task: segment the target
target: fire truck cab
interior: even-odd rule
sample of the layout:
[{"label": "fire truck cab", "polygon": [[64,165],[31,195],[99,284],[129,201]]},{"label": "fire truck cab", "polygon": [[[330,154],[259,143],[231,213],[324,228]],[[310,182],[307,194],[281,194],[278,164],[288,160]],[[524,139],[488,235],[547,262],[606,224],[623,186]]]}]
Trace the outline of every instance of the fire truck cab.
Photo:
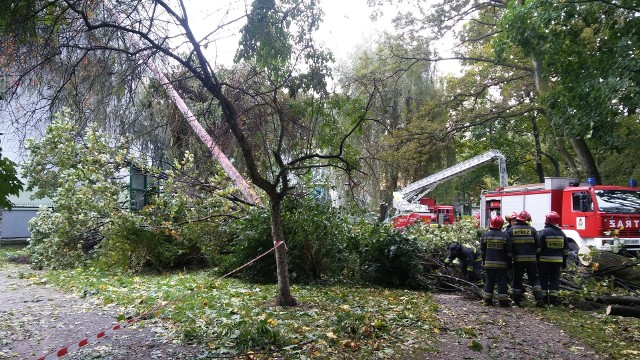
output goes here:
[{"label": "fire truck cab", "polygon": [[484,191],[481,196],[480,211],[480,225],[487,228],[490,217],[497,215],[503,216],[512,212],[528,211],[532,218],[532,226],[539,230],[544,227],[545,214],[551,211],[559,212],[561,219],[560,226],[570,240],[572,250],[590,246],[594,246],[601,250],[619,250],[640,251],[640,191],[635,180],[631,180],[628,187],[607,185],[580,184],[576,179],[548,177],[544,183],[499,188],[493,191]]}]

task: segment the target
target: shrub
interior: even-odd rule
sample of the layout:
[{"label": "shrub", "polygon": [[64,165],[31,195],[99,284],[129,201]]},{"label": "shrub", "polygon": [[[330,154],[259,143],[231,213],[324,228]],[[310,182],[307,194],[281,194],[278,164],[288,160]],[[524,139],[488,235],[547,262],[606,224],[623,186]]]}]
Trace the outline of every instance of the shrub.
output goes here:
[{"label": "shrub", "polygon": [[[333,280],[342,275],[346,265],[350,263],[347,259],[350,255],[346,245],[348,243],[349,221],[328,203],[320,202],[310,198],[303,199],[287,199],[283,205],[283,229],[288,250],[288,262],[291,279],[298,282],[313,282],[321,280]],[[229,243],[224,270],[230,270],[251,260],[273,246],[268,210],[255,209],[250,215],[234,223],[227,228]],[[242,272],[242,276],[253,281],[264,282],[276,282],[276,266],[272,255],[261,259]]]},{"label": "shrub", "polygon": [[362,250],[362,277],[365,282],[383,286],[417,288],[422,288],[427,284],[424,280],[425,269],[422,263],[422,257],[424,253],[423,243],[415,237],[399,231],[390,231],[386,225],[372,228],[368,238],[363,239],[364,244]]},{"label": "shrub", "polygon": [[[68,268],[80,266],[99,256],[98,264],[124,267],[131,270],[139,270],[149,265],[161,270],[187,264],[196,258],[203,264],[202,249],[213,252],[216,246],[216,219],[235,216],[243,207],[230,201],[235,190],[222,171],[201,173],[192,154],[188,153],[165,170],[149,167],[143,154],[137,158],[127,154],[126,139],[112,140],[95,128],[89,128],[83,133],[74,125],[69,112],[62,112],[48,128],[46,135],[39,142],[29,139],[27,146],[30,152],[29,160],[24,164],[24,175],[29,178],[28,188],[37,189],[36,196],[50,198],[54,204],[53,209],[43,209],[30,222],[31,242],[28,248],[35,268]],[[143,173],[163,179],[162,183],[154,184],[154,188],[146,189],[149,202],[141,211],[132,212],[129,205],[130,196],[129,187],[123,174],[132,164]]]},{"label": "shrub", "polygon": [[478,239],[478,230],[472,220],[464,220],[453,224],[440,227],[417,224],[401,231],[394,230],[385,225],[371,227],[368,234],[362,237],[361,242],[362,249],[357,253],[362,253],[361,264],[362,273],[361,278],[366,282],[383,286],[417,288],[424,288],[428,286],[425,278],[429,272],[440,267],[447,254],[447,246],[452,242],[468,243],[475,246]]}]

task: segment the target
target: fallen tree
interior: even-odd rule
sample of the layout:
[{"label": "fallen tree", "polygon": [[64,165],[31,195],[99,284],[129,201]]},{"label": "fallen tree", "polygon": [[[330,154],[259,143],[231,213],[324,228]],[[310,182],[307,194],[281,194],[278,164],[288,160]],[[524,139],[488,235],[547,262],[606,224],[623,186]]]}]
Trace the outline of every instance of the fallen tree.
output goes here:
[{"label": "fallen tree", "polygon": [[596,301],[600,303],[619,305],[628,306],[636,306],[640,307],[640,297],[628,296],[613,296],[603,295],[596,298]]},{"label": "fallen tree", "polygon": [[582,263],[592,267],[594,276],[599,276],[610,275],[623,280],[628,283],[636,284],[640,286],[640,260],[606,251],[601,251],[593,248],[588,255],[581,258]]},{"label": "fallen tree", "polygon": [[616,316],[633,317],[640,318],[640,307],[635,307],[619,305],[609,305],[606,310],[606,315],[611,316]]}]

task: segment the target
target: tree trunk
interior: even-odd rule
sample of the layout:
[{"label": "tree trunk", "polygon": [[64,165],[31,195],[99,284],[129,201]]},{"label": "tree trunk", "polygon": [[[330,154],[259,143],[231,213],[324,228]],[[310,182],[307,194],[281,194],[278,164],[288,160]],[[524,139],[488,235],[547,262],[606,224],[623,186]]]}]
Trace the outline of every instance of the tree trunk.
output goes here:
[{"label": "tree trunk", "polygon": [[[600,182],[600,178],[592,155],[585,141],[580,142],[578,138],[571,138],[570,140],[574,150],[578,153],[578,158],[582,166],[588,174],[594,173],[598,176],[588,176],[591,177],[596,177],[599,184]],[[539,95],[544,95],[548,92],[549,86],[547,78],[543,77],[542,70],[542,64],[540,59],[532,55],[532,66],[535,85]],[[566,150],[564,143],[563,137],[558,134],[554,126],[551,126],[553,132],[556,137],[556,142],[558,146],[558,150],[561,154],[574,175],[580,177],[579,171],[573,160]]]},{"label": "tree trunk", "polygon": [[631,296],[611,296],[603,295],[596,298],[596,301],[602,303],[619,305],[628,306],[640,306],[640,298]]},{"label": "tree trunk", "polygon": [[[281,207],[281,200],[272,198],[270,200],[272,238],[276,247],[275,252],[277,269],[278,291],[277,305],[282,306],[297,306],[297,301],[292,295],[291,296],[287,261],[287,249],[283,233]],[[282,242],[284,243],[278,246],[276,246]]]},{"label": "tree trunk", "polygon": [[559,177],[561,176],[560,169],[560,165],[558,161],[553,157],[546,153],[542,153],[552,162],[554,169],[554,175],[555,177]]},{"label": "tree trunk", "polygon": [[633,317],[640,318],[640,308],[636,307],[631,307],[619,305],[609,305],[606,310],[606,315],[612,316],[616,316]]},{"label": "tree trunk", "polygon": [[530,119],[532,124],[532,132],[534,137],[535,147],[536,152],[535,153],[536,171],[538,175],[540,183],[544,183],[544,170],[542,164],[542,147],[540,142],[539,131],[536,120],[532,115]]},{"label": "tree trunk", "polygon": [[596,184],[602,184],[601,179],[595,161],[591,152],[585,140],[581,138],[577,138],[573,137],[570,140],[573,147],[576,152],[578,158],[582,167],[586,173],[587,177],[595,179]]},{"label": "tree trunk", "polygon": [[168,96],[183,115],[185,119],[194,132],[205,145],[212,155],[218,162],[229,178],[233,180],[240,190],[243,195],[245,200],[253,204],[260,205],[260,199],[255,193],[246,181],[233,165],[226,155],[222,151],[215,142],[198,121],[176,90],[166,77],[150,59],[146,64],[164,88]]},{"label": "tree trunk", "polygon": [[593,265],[597,263],[597,271],[593,271],[595,275],[611,275],[622,280],[635,283],[640,283],[640,263],[637,259],[615,254],[608,251],[604,251],[592,250],[590,253],[590,263]]},{"label": "tree trunk", "polygon": [[581,173],[573,158],[571,154],[567,151],[566,140],[563,136],[559,136],[554,129],[553,131],[556,138],[555,142],[557,151],[559,152],[562,158],[565,162],[569,168],[570,174],[575,177],[581,178]]}]

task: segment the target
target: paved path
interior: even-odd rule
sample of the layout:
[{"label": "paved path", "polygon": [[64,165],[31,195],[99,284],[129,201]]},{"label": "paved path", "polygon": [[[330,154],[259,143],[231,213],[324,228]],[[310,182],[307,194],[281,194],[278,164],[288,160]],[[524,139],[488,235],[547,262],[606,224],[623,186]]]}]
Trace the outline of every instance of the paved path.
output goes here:
[{"label": "paved path", "polygon": [[[73,295],[63,293],[47,285],[43,273],[32,270],[26,265],[12,265],[0,266],[0,359],[35,359],[94,335],[117,324],[118,309],[109,306],[99,305],[91,298],[82,299]],[[181,344],[171,337],[161,323],[155,320],[149,320],[118,331],[113,335],[86,346],[64,357],[64,359],[90,359],[94,358],[107,359],[192,359],[202,352],[198,347]]]},{"label": "paved path", "polygon": [[597,355],[582,343],[571,338],[556,326],[541,319],[527,309],[517,308],[486,307],[481,304],[480,300],[471,300],[460,294],[437,294],[433,296],[440,305],[439,317],[444,323],[439,337],[440,343],[438,358],[447,359],[549,359],[568,360],[601,359]]}]

